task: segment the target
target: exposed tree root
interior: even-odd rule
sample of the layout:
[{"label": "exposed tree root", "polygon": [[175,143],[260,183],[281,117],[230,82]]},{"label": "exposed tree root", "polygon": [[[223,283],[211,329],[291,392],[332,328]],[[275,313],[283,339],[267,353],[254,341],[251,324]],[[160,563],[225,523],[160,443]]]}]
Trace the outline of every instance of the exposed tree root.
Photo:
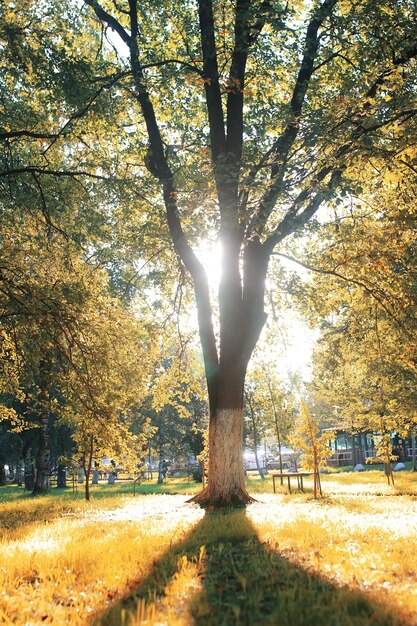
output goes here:
[{"label": "exposed tree root", "polygon": [[203,508],[215,508],[213,509],[231,507],[240,508],[246,506],[246,505],[256,501],[255,499],[250,496],[246,490],[242,488],[236,489],[226,494],[216,494],[213,489],[205,488],[205,489],[186,501],[189,503],[194,503],[198,504]]}]

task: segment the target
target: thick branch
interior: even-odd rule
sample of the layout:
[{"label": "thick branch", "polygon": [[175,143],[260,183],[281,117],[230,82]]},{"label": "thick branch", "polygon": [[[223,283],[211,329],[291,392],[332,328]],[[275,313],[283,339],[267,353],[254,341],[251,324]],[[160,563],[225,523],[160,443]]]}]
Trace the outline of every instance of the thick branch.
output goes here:
[{"label": "thick branch", "polygon": [[243,137],[243,95],[246,65],[249,51],[250,41],[250,14],[251,0],[236,0],[234,38],[235,38],[229,77],[227,104],[227,151],[233,153],[234,158],[239,162],[241,158]]},{"label": "thick branch", "polygon": [[254,238],[246,243],[243,258],[243,270],[244,274],[243,295],[243,317],[242,322],[245,326],[244,333],[244,344],[242,347],[242,354],[249,360],[258,340],[263,327],[266,321],[267,316],[264,310],[265,288],[266,277],[270,255],[269,250],[262,245],[258,238]]},{"label": "thick branch", "polygon": [[84,0],[85,4],[92,7],[100,21],[107,23],[121,38],[125,44],[130,45],[131,38],[127,31],[123,27],[118,20],[111,15],[106,11],[103,8],[96,0]]},{"label": "thick branch", "polygon": [[[273,160],[272,175],[273,181],[261,200],[257,211],[248,228],[249,235],[255,230],[260,234],[263,230],[281,191],[283,178],[285,173],[288,156],[298,134],[301,115],[310,81],[314,68],[319,46],[319,31],[323,23],[331,14],[338,0],[325,0],[318,9],[308,25],[304,45],[303,56],[293,91],[290,106],[290,119],[283,133],[268,152],[267,158]],[[265,163],[265,155],[251,173],[247,182],[249,188],[259,170]],[[245,200],[247,201],[247,190]]]},{"label": "thick branch", "polygon": [[246,65],[250,48],[254,45],[264,26],[268,15],[272,9],[268,0],[261,3],[255,23],[252,18],[251,0],[236,0],[234,38],[234,47],[229,76],[227,104],[227,150],[232,167],[230,175],[234,177],[237,192],[243,141],[243,109]]},{"label": "thick branch", "polygon": [[217,394],[217,382],[219,363],[212,319],[212,314],[207,276],[204,268],[186,239],[180,220],[176,203],[176,196],[173,184],[171,180],[164,182],[164,197],[167,214],[168,225],[173,242],[175,250],[192,277],[195,294],[198,316],[199,332],[202,346],[210,403],[210,410],[214,411]]},{"label": "thick branch", "polygon": [[399,67],[405,64],[412,59],[417,57],[417,46],[413,46],[403,51],[401,55],[395,57],[391,60],[392,66],[384,70],[374,82],[368,90],[365,97],[371,98],[375,96],[379,88],[383,87],[388,77]]},{"label": "thick branch", "polygon": [[221,95],[214,29],[214,18],[213,13],[212,0],[199,0],[199,17],[201,41],[203,58],[203,68],[204,72],[203,77],[205,90],[210,132],[212,156],[214,162],[224,153],[226,141],[224,123],[224,119],[221,99]]},{"label": "thick branch", "polygon": [[[296,198],[292,206],[287,212],[276,229],[273,234],[269,236],[263,245],[271,254],[276,245],[289,235],[303,227],[319,209],[323,202],[329,198],[336,184],[342,173],[342,169],[334,170],[328,183],[323,187],[319,189],[313,197],[310,197],[312,192],[311,189],[321,182],[331,171],[331,167],[322,169],[315,179],[314,183],[309,190],[303,190]],[[307,201],[309,202],[300,213],[299,208]]]},{"label": "thick branch", "polygon": [[131,27],[131,35],[129,44],[130,52],[130,61],[135,91],[135,96],[140,106],[145,122],[147,130],[149,142],[149,149],[147,159],[147,166],[152,175],[162,181],[172,178],[172,174],[165,155],[162,138],[156,118],[154,108],[145,85],[144,74],[139,61],[139,52],[137,39],[139,34],[139,29],[137,17],[137,0],[129,0]]}]

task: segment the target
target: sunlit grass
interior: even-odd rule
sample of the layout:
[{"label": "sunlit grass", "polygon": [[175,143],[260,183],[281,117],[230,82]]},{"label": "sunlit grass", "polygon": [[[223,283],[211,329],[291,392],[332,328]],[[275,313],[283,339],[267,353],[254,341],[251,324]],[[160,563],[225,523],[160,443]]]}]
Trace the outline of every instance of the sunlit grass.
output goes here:
[{"label": "sunlit grass", "polygon": [[[395,488],[386,485],[382,472],[322,476],[324,499],[313,501],[309,479],[305,481],[306,493],[287,493],[286,484],[273,495],[271,479],[250,478],[248,486],[259,502],[249,506],[246,513],[223,512],[207,515],[195,505],[186,504],[186,495],[133,495],[133,485],[95,486],[91,504],[83,502],[81,492],[33,499],[16,489],[0,490],[0,586],[0,623],[35,626],[45,623],[79,625],[93,624],[134,626],[156,624],[176,626],[258,625],[303,626],[332,623],[336,626],[417,624],[417,474],[407,473],[398,474]],[[159,487],[151,486],[145,490],[192,491],[185,480]],[[302,611],[302,605],[308,605],[309,611]]]}]

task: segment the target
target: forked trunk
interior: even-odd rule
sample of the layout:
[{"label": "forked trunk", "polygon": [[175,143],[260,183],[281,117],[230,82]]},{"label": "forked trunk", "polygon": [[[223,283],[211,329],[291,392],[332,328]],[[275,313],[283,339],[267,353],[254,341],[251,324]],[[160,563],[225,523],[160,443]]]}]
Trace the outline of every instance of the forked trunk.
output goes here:
[{"label": "forked trunk", "polygon": [[[244,270],[245,277],[243,292],[239,269],[239,247],[234,239],[222,240],[222,277],[219,290],[220,328],[220,346],[218,363],[213,358],[205,346],[208,335],[200,322],[200,335],[204,353],[210,410],[209,457],[208,486],[190,501],[213,507],[244,505],[253,501],[246,489],[244,475],[242,450],[243,442],[243,400],[245,379],[248,364],[266,319],[266,315],[263,310],[265,277],[268,259],[263,250],[254,242],[245,249]],[[200,309],[204,309],[204,305],[198,297],[199,292],[196,288],[196,299]]]}]

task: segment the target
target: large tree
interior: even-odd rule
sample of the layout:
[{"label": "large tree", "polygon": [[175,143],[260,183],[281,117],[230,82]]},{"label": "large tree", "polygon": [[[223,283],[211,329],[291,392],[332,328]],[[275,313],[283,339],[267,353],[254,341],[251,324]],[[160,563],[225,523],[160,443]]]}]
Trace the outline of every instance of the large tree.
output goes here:
[{"label": "large tree", "polygon": [[[355,167],[377,156],[394,167],[413,167],[414,153],[398,154],[415,135],[415,61],[416,53],[415,3],[410,0],[355,1],[351,0],[296,1],[284,3],[274,0],[212,0],[156,2],[129,0],[110,1],[84,0],[91,13],[81,12],[73,28],[68,20],[70,54],[66,45],[60,51],[72,59],[66,70],[73,71],[78,59],[76,85],[89,84],[79,98],[76,112],[56,130],[58,142],[84,118],[89,129],[92,125],[93,86],[98,98],[114,87],[114,101],[125,114],[119,144],[102,151],[80,138],[71,144],[77,155],[90,148],[93,158],[73,158],[69,149],[58,171],[53,172],[41,154],[33,166],[16,167],[9,160],[5,177],[29,173],[41,177],[67,175],[72,167],[78,177],[102,176],[106,168],[120,171],[120,163],[145,186],[148,174],[157,181],[165,209],[166,221],[176,254],[191,277],[195,295],[210,405],[210,463],[208,487],[194,499],[202,504],[219,505],[248,502],[241,457],[243,390],[248,363],[265,322],[264,295],[266,274],[272,253],[289,236],[304,229],[323,203],[355,184]],[[222,270],[218,294],[219,328],[216,334],[206,272],[195,251],[201,239],[215,232],[221,244]],[[79,61],[96,40],[100,76]],[[43,67],[65,92],[61,57],[51,64],[48,56],[49,67]],[[44,3],[56,9],[54,26],[64,23],[67,13],[58,1]],[[3,138],[14,138],[13,132],[30,131],[36,140],[34,125],[29,129],[4,130]],[[111,115],[100,135],[111,133]],[[160,220],[160,213],[156,207],[150,219]],[[35,2],[37,18],[44,9]],[[143,157],[146,170],[138,163],[137,156]],[[84,19],[84,39],[78,37]],[[37,28],[35,38],[45,38]]]}]

